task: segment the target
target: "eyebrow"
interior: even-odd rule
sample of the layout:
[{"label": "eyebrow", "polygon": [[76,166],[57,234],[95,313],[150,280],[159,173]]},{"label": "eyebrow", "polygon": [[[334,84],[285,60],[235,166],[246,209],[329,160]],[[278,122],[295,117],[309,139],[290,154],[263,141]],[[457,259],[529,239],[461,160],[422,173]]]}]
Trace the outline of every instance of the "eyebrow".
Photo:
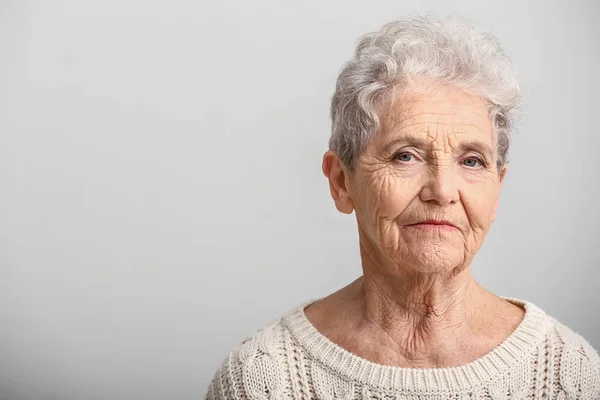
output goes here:
[{"label": "eyebrow", "polygon": [[395,139],[384,145],[382,153],[387,155],[391,153],[395,148],[407,146],[412,146],[420,148],[426,148],[430,145],[430,141],[428,141],[422,138],[412,137],[408,137],[404,137]]},{"label": "eyebrow", "polygon": [[[407,146],[412,146],[423,149],[430,147],[431,141],[421,138],[408,136],[408,137],[397,138],[384,145],[382,154],[388,155],[396,148]],[[491,159],[494,153],[492,148],[484,142],[476,140],[468,140],[462,141],[458,144],[458,152],[473,151],[478,152]]]},{"label": "eyebrow", "polygon": [[468,141],[461,142],[458,147],[460,152],[473,151],[478,152],[487,157],[491,159],[493,158],[494,151],[490,146],[483,142],[476,140],[466,140]]}]

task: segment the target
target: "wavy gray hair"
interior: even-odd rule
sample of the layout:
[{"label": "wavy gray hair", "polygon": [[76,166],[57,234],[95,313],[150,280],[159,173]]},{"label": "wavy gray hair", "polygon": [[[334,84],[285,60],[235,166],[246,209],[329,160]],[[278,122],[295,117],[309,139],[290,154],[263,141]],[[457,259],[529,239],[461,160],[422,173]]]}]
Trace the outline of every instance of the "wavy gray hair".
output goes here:
[{"label": "wavy gray hair", "polygon": [[380,126],[379,112],[386,100],[395,89],[405,87],[413,76],[431,78],[443,84],[451,85],[483,99],[487,104],[492,122],[498,171],[505,165],[521,90],[510,60],[504,53],[495,37],[478,29],[465,19],[455,17],[443,18],[429,14],[387,23],[378,31],[366,34],[358,40],[354,57],[344,66],[337,79],[336,89],[331,102],[332,133],[329,142],[329,148],[336,151],[344,164],[353,172],[356,166],[356,160]]}]

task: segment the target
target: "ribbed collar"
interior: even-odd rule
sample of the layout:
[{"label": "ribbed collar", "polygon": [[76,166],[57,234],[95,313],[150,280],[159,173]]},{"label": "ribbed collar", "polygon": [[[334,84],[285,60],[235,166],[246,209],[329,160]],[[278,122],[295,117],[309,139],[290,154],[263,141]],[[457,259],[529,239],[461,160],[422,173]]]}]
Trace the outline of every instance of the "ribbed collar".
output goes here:
[{"label": "ribbed collar", "polygon": [[532,303],[518,299],[502,297],[525,310],[524,318],[514,331],[497,347],[485,355],[463,366],[442,368],[406,368],[377,364],[360,357],[335,344],[319,332],[306,317],[304,309],[317,300],[308,302],[286,314],[282,319],[282,323],[287,327],[297,342],[308,352],[309,356],[337,374],[351,381],[358,382],[373,388],[396,391],[406,391],[432,394],[440,392],[453,392],[473,389],[487,383],[523,361],[532,354],[544,339],[552,324],[545,312]]}]

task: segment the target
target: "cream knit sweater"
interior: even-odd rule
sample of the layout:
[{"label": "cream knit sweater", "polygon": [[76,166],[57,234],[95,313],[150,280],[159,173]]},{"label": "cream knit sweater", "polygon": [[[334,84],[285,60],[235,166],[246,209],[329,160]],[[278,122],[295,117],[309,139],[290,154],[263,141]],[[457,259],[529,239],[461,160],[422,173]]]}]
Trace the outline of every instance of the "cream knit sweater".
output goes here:
[{"label": "cream knit sweater", "polygon": [[309,303],[304,304],[284,316],[281,320],[262,329],[230,353],[215,375],[208,389],[206,400],[241,399],[321,399],[442,400],[477,399],[481,400],[528,399],[577,399],[600,400],[600,356],[586,340],[546,314],[534,304],[516,299],[506,299],[525,308],[525,317],[518,327],[503,343],[487,354],[463,366],[450,368],[414,369],[380,365],[356,356],[335,344],[318,332],[306,317],[303,310]]}]

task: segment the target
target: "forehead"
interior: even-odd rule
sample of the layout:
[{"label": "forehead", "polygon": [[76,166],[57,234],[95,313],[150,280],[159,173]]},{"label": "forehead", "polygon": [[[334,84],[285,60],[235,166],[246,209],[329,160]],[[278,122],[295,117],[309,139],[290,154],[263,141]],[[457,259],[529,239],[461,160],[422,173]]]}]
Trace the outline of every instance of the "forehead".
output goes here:
[{"label": "forehead", "polygon": [[419,137],[433,144],[437,142],[446,142],[477,141],[492,147],[493,145],[492,125],[488,110],[483,100],[455,88],[438,86],[430,89],[426,93],[404,91],[384,103],[381,112],[381,129],[374,138],[375,145],[379,147],[404,136]]}]

